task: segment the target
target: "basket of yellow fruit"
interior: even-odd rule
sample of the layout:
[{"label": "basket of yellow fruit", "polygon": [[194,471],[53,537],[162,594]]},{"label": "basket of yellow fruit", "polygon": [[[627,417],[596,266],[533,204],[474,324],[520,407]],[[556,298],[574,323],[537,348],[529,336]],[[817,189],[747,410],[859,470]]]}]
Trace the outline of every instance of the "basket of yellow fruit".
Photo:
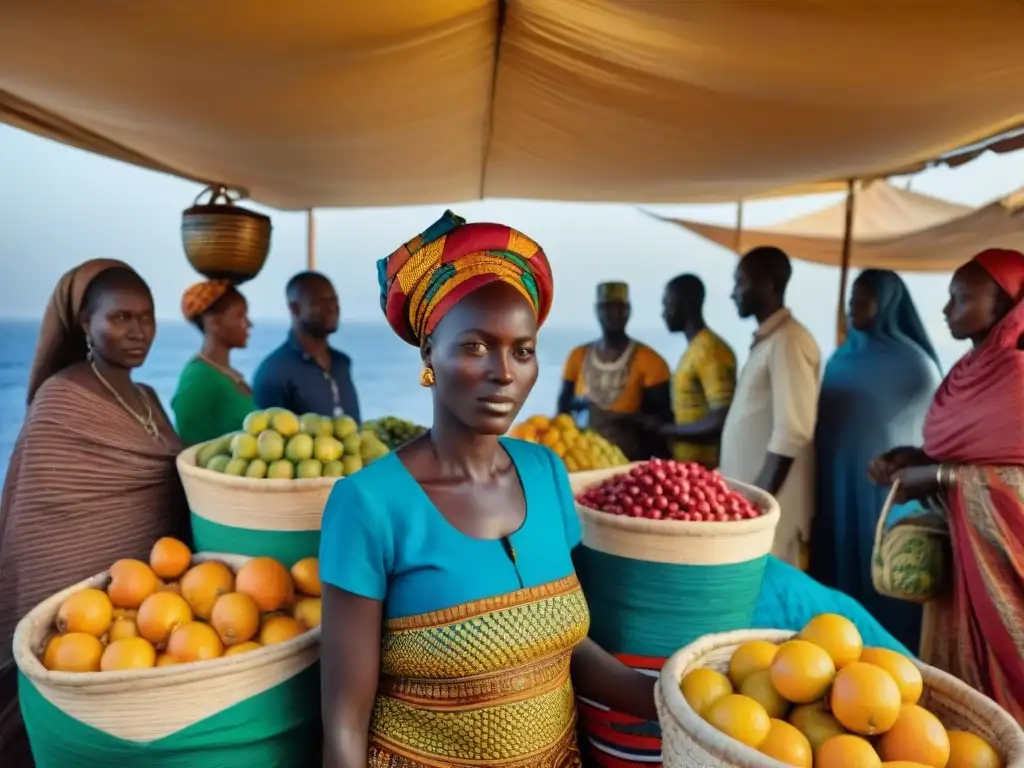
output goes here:
[{"label": "basket of yellow fruit", "polygon": [[663,763],[666,768],[883,768],[1024,768],[1024,733],[1011,716],[991,700],[951,676],[894,651],[880,648],[865,648],[855,624],[840,615],[822,613],[800,631],[748,630],[706,636],[675,653],[665,664],[655,690],[663,735]]},{"label": "basket of yellow fruit", "polygon": [[148,562],[127,558],[114,562],[109,570],[50,597],[31,611],[18,623],[12,642],[18,671],[20,705],[36,764],[41,768],[94,764],[119,765],[170,764],[209,768],[232,764],[305,767],[316,762],[319,719],[319,681],[320,585],[317,560],[311,558],[288,569],[272,558],[193,553],[177,539],[163,537],[154,544]]},{"label": "basket of yellow fruit", "polygon": [[627,465],[629,461],[619,448],[593,430],[580,430],[572,418],[566,414],[560,414],[552,418],[541,415],[533,416],[513,427],[508,436],[547,446],[562,459],[570,473]]},{"label": "basket of yellow fruit", "polygon": [[238,431],[187,449],[177,457],[177,467],[190,506],[193,541],[198,550],[253,556],[271,555],[289,566],[303,558],[318,555],[322,513],[335,481],[390,453],[375,431],[361,428],[349,415],[334,419],[316,414],[296,415],[284,409],[272,408],[249,413]]}]

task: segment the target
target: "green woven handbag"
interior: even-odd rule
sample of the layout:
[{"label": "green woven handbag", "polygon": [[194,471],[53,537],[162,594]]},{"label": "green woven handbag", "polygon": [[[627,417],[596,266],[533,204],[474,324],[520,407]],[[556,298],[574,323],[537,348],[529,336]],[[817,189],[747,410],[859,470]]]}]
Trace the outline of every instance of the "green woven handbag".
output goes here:
[{"label": "green woven handbag", "polygon": [[[882,595],[900,600],[923,604],[935,600],[947,586],[952,562],[952,554],[948,528],[942,515],[934,512],[913,517],[888,529],[886,525],[891,512],[899,485],[897,480],[890,490],[877,524],[872,556],[871,572],[874,588]],[[931,506],[944,507],[940,498],[930,502]]]}]

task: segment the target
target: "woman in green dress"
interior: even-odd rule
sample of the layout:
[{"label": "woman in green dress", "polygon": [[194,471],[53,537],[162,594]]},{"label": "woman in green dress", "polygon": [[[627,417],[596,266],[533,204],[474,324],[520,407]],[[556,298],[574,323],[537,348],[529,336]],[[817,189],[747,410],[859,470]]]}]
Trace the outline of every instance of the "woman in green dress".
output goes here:
[{"label": "woman in green dress", "polygon": [[184,317],[201,331],[203,339],[200,351],[184,368],[171,403],[178,433],[185,445],[194,445],[239,429],[245,416],[255,408],[250,388],[243,376],[229,365],[231,350],[246,347],[252,325],[248,318],[246,298],[229,282],[222,280],[208,280],[189,287],[183,295],[182,310]]}]

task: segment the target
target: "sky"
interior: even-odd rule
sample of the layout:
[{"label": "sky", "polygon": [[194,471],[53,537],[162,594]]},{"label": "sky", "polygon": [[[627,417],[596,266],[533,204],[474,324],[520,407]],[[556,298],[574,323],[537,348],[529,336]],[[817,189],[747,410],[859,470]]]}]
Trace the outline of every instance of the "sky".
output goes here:
[{"label": "sky", "polygon": [[[660,299],[664,281],[686,270],[699,274],[707,284],[707,321],[729,339],[749,339],[750,323],[738,319],[728,299],[736,260],[732,253],[679,228],[653,219],[634,206],[492,200],[411,207],[317,211],[317,266],[333,280],[341,296],[343,320],[380,321],[374,262],[424,229],[448,206],[471,221],[498,221],[520,229],[542,244],[553,265],[557,294],[550,322],[553,327],[586,328],[593,325],[594,284],[604,280],[627,280],[632,287],[633,329],[660,328]],[[159,319],[178,320],[181,291],[199,278],[186,261],[180,243],[180,216],[201,190],[198,185],[89,154],[0,125],[0,319],[38,319],[55,282],[64,271],[91,257],[124,259],[138,270],[153,288]],[[913,178],[913,190],[976,206],[1024,185],[1024,152],[1006,156],[988,155],[959,169],[933,169]],[[285,318],[283,286],[289,276],[305,267],[306,214],[269,211],[273,222],[272,250],[262,273],[244,287],[254,319]],[[796,262],[787,303],[821,340],[832,333],[838,289],[837,269]],[[746,226],[768,225],[830,205],[840,198],[827,195],[746,204],[743,217]],[[948,275],[911,276],[906,279],[933,338],[942,343],[946,333],[941,316]],[[654,206],[656,212],[727,224],[735,223],[735,205]]]}]

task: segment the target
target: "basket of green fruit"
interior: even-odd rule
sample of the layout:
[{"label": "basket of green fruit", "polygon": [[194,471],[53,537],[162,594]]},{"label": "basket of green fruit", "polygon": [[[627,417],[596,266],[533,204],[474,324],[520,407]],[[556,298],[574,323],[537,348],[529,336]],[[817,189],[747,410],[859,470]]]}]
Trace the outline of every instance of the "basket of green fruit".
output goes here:
[{"label": "basket of green fruit", "polygon": [[364,422],[363,430],[373,430],[389,449],[394,450],[424,434],[428,428],[394,416],[386,416]]},{"label": "basket of green fruit", "polygon": [[389,449],[373,430],[361,429],[351,417],[330,418],[308,413],[300,417],[284,409],[273,408],[248,414],[240,430],[185,450],[177,457],[177,466],[189,504],[194,544],[197,550],[254,556],[271,556],[289,566],[304,558],[318,555],[321,515],[334,483],[389,453]]}]

